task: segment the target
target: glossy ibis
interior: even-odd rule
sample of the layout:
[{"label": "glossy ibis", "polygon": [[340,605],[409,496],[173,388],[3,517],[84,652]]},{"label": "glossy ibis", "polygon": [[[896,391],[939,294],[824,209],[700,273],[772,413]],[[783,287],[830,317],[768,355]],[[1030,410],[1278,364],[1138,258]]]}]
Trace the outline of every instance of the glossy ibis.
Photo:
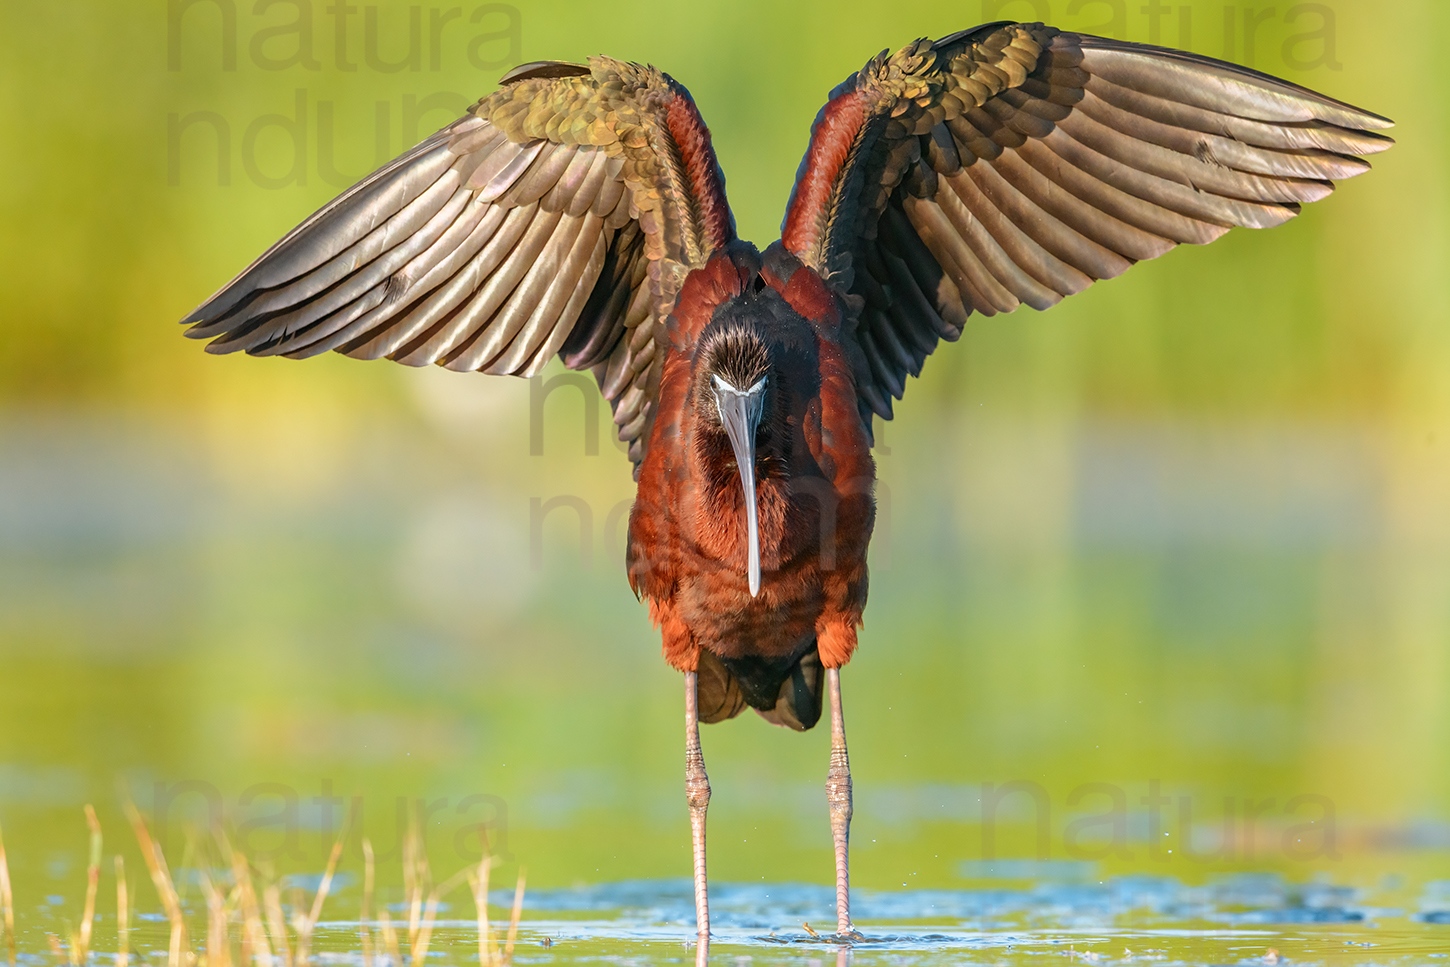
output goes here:
[{"label": "glossy ibis", "polygon": [[1277,226],[1369,166],[1359,157],[1387,149],[1389,120],[1261,73],[1188,53],[1004,21],[880,54],[835,89],[815,120],[778,240],[762,252],[738,238],[707,129],[686,89],[660,70],[598,56],[583,64],[538,61],[513,70],[464,116],[356,185],[298,227],[183,321],[213,352],[306,357],[325,352],[502,375],[534,376],[557,355],[567,367],[593,371],[633,463],[639,491],[629,522],[628,579],[662,633],[664,658],[685,675],[687,795],[692,825],[695,898],[701,951],[709,940],[704,819],[710,795],[697,724],[731,718],[748,706],[772,722],[803,731],[816,724],[829,691],[832,737],[827,796],[835,849],[838,933],[849,938],[848,841],[852,796],[838,672],[852,657],[867,595],[866,551],[874,520],[871,417],[885,418],[939,342],[957,340],[969,316],[1048,306],[1182,243],[1207,243],[1236,226]]}]

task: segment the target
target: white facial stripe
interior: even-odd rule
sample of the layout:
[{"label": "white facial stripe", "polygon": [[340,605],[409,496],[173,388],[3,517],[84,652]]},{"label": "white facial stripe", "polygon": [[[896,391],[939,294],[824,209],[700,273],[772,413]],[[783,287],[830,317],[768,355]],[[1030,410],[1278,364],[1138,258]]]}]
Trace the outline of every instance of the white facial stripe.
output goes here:
[{"label": "white facial stripe", "polygon": [[726,421],[726,397],[743,402],[746,417],[753,429],[757,425],[763,412],[764,396],[763,392],[767,379],[763,377],[747,391],[741,391],[717,375],[712,375],[716,406],[723,425]]},{"label": "white facial stripe", "polygon": [[747,390],[742,391],[718,375],[713,375],[712,380],[716,389],[725,391],[739,397],[746,397],[753,396],[762,391],[766,383],[766,377],[762,377],[759,381]]}]

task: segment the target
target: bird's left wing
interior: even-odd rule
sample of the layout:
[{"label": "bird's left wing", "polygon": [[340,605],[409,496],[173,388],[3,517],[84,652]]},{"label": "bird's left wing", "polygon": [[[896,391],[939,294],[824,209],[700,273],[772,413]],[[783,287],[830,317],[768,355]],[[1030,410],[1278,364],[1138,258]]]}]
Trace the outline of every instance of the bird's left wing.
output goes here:
[{"label": "bird's left wing", "polygon": [[941,339],[956,340],[972,310],[990,315],[1026,304],[1040,309],[1182,243],[1208,243],[1234,226],[1265,227],[1280,224],[1333,189],[1332,182],[1369,170],[1358,156],[1385,150],[1393,142],[1373,132],[1392,126],[1386,119],[1256,71],[1184,52],[1010,22],[991,24],[876,57],[836,89],[817,117],[781,232],[785,246],[857,304],[847,329],[864,417],[891,417],[892,403]]},{"label": "bird's left wing", "polygon": [[333,350],[357,357],[496,374],[534,375],[557,353],[571,369],[593,369],[637,468],[644,456],[665,346],[663,328],[685,275],[736,236],[721,174],[704,124],[685,88],[655,69],[599,57],[586,66],[545,61],[515,69],[467,114],[344,193],[285,237],[184,320],[190,337],[212,339],[208,351],[306,357]]}]

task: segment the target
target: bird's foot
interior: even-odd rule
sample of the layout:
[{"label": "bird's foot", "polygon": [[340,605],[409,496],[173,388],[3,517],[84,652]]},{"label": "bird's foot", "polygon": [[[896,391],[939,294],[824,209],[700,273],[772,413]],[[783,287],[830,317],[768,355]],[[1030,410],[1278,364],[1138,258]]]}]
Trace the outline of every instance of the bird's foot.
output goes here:
[{"label": "bird's foot", "polygon": [[811,938],[824,943],[845,945],[849,946],[857,943],[864,942],[868,939],[853,926],[844,931],[839,931],[829,934],[822,933],[812,928],[809,923],[803,923],[802,926]]}]

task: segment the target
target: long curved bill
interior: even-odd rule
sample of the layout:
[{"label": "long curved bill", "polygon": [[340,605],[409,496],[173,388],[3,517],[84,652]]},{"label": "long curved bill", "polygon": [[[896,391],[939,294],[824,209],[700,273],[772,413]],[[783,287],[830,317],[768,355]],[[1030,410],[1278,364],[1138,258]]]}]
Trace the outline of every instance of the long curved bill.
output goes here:
[{"label": "long curved bill", "polygon": [[715,376],[713,389],[721,421],[732,446],[739,471],[745,500],[748,542],[748,558],[747,571],[750,594],[753,598],[759,594],[761,578],[755,469],[756,450],[755,441],[763,410],[765,379],[761,380],[748,390],[742,391]]}]

